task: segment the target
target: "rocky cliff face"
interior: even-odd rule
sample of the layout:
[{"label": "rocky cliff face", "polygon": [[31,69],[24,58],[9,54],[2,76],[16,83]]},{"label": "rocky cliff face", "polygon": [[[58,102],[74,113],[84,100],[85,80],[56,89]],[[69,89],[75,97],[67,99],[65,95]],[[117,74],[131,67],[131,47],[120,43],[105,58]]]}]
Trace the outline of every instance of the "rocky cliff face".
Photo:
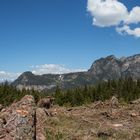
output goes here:
[{"label": "rocky cliff face", "polygon": [[93,75],[96,80],[102,80],[115,79],[129,77],[133,77],[131,78],[136,79],[140,78],[140,55],[136,55],[128,57],[125,58],[125,57],[119,59],[112,55],[105,58],[102,58],[94,62],[88,72],[92,75]]},{"label": "rocky cliff face", "polygon": [[118,60],[115,56],[112,55],[105,58],[102,58],[94,62],[88,72],[92,75],[93,75],[96,80],[102,80],[115,79],[121,77],[121,66],[122,64],[120,60],[119,62],[119,58]]},{"label": "rocky cliff face", "polygon": [[60,74],[55,75],[51,74],[39,75],[35,75],[30,72],[26,72],[22,74],[19,78],[12,83],[12,84],[21,89],[24,87],[24,88],[31,89],[33,88],[39,90],[49,90],[55,88],[58,84],[61,85],[62,88],[68,88],[80,86],[87,84],[93,84],[99,81],[106,81],[109,79],[116,79],[128,77],[133,77],[131,78],[136,79],[140,78],[140,54],[132,56],[128,57],[124,57],[119,59],[112,55],[105,58],[102,58],[95,61],[87,72],[71,73],[67,74],[63,74],[59,75]]},{"label": "rocky cliff face", "polygon": [[136,79],[140,78],[140,55],[133,55],[135,56],[131,56],[127,58],[122,61],[122,66],[121,70],[122,74],[123,77],[128,76],[126,77],[130,76],[134,79]]}]

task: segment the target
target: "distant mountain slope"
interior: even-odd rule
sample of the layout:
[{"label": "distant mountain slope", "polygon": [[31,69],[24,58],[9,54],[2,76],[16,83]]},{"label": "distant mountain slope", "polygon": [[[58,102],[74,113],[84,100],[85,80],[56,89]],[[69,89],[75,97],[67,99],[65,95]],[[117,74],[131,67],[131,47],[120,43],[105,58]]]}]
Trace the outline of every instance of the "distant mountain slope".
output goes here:
[{"label": "distant mountain slope", "polygon": [[112,55],[108,56],[104,58],[101,58],[95,61],[92,65],[88,71],[84,72],[80,72],[65,74],[53,74],[35,75],[30,72],[25,72],[18,77],[12,84],[17,87],[20,88],[24,88],[22,87],[29,89],[33,88],[39,90],[45,90],[52,89],[58,85],[59,85],[63,88],[69,88],[78,86],[82,86],[86,84],[93,84],[100,81],[106,81],[109,79],[118,79],[122,77],[122,78],[129,77],[131,76],[133,79],[137,79],[140,78],[140,54],[139,54],[128,57],[123,57],[119,59]]}]

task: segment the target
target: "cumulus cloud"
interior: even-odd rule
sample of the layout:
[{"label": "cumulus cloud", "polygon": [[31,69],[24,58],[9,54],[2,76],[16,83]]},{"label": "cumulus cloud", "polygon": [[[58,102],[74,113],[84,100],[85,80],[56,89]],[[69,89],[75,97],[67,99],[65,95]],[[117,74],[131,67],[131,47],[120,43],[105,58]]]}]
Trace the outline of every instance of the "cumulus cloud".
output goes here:
[{"label": "cumulus cloud", "polygon": [[118,0],[88,0],[88,4],[87,9],[91,14],[93,17],[93,24],[99,26],[103,27],[110,26],[118,25],[123,19],[124,21],[124,17],[125,19],[127,15],[128,14],[127,9],[124,4],[121,4],[123,3],[116,1]]},{"label": "cumulus cloud", "polygon": [[133,8],[128,15],[124,22],[127,24],[135,23],[136,24],[140,22],[140,7],[137,6]]},{"label": "cumulus cloud", "polygon": [[74,69],[68,68],[64,65],[52,64],[46,64],[42,65],[32,66],[32,70],[33,68],[32,73],[33,73],[37,75],[46,74],[61,74],[73,72],[77,72],[86,71],[86,69]]},{"label": "cumulus cloud", "polygon": [[0,71],[0,82],[3,82],[7,80],[8,81],[12,81],[16,79],[20,74],[21,73],[13,73],[2,71]]},{"label": "cumulus cloud", "polygon": [[[140,23],[140,7],[138,6],[132,8],[132,10],[128,11],[128,8],[122,3],[117,0],[88,0],[87,7],[87,11],[90,12],[91,15],[93,19],[93,25],[95,25],[101,27],[108,27],[113,26],[117,27],[117,29],[115,29],[119,32],[123,32],[122,31],[129,35],[134,35],[132,36],[140,37],[139,34],[139,28],[131,29],[130,30],[131,24],[136,24]],[[122,25],[122,27],[118,29],[118,26],[119,26]]]},{"label": "cumulus cloud", "polygon": [[126,25],[122,26],[124,27],[118,27],[116,28],[117,32],[123,35],[128,34],[128,35],[132,35],[136,37],[140,37],[140,28],[130,29],[130,27]]},{"label": "cumulus cloud", "polygon": [[[30,67],[30,71],[32,71],[32,73],[36,75],[49,74],[61,74],[74,72],[78,72],[87,71],[87,69],[76,69],[68,68],[64,65],[52,64],[43,64],[45,65],[40,65],[32,66]],[[6,80],[11,82],[18,78],[18,76],[22,73],[14,73],[2,71],[0,71],[0,82],[5,82]]]}]

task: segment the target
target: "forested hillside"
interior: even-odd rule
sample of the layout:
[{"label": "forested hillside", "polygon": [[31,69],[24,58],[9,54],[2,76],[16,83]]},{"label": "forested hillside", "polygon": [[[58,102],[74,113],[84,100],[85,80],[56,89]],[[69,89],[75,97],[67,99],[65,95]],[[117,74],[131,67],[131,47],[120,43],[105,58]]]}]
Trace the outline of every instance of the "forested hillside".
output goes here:
[{"label": "forested hillside", "polygon": [[88,103],[101,100],[102,101],[109,99],[113,96],[116,96],[120,101],[124,102],[128,102],[135,99],[140,98],[140,80],[135,81],[131,78],[127,78],[125,79],[113,80],[109,80],[106,82],[102,82],[92,86],[90,86],[84,85],[86,86],[79,87],[72,89],[64,90],[59,87],[59,84],[57,87],[55,91],[55,92],[50,93],[44,92],[40,92],[33,89],[31,90],[24,90],[26,89],[19,90],[14,87],[6,82],[5,83],[0,85],[0,104],[2,104],[5,106],[17,101],[21,99],[23,96],[28,95],[33,95],[35,98],[36,102],[38,102],[38,100],[49,95],[51,95],[55,97],[55,103],[61,105],[77,106]]}]

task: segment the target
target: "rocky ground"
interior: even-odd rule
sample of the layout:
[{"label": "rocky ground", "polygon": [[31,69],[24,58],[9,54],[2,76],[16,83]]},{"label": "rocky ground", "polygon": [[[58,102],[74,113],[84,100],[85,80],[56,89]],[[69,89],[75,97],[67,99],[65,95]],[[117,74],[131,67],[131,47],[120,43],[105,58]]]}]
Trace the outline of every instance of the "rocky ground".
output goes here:
[{"label": "rocky ground", "polygon": [[64,107],[57,107],[57,106],[50,109],[49,110],[53,115],[52,117],[48,117],[47,120],[47,139],[50,140],[103,140],[140,140],[140,102],[134,102],[133,104],[125,105],[120,104],[110,100],[111,101],[101,102],[97,102],[92,104],[86,105],[79,107],[68,108]]},{"label": "rocky ground", "polygon": [[64,107],[54,106],[48,109],[48,100],[44,100],[44,106],[41,100],[42,105],[40,104],[36,105],[33,96],[25,96],[20,102],[14,103],[10,106],[5,108],[0,107],[1,112],[0,113],[0,140],[140,140],[140,100],[135,101],[130,104],[125,104],[119,103],[117,99],[114,97],[110,100],[103,102],[99,101],[91,104],[85,105],[78,107]]},{"label": "rocky ground", "polygon": [[45,110],[44,108],[40,108],[36,106],[33,96],[26,95],[26,96],[21,99],[21,101],[14,103],[10,106],[2,109],[2,107],[1,106],[0,119],[0,140],[46,140],[46,120],[47,116],[44,110]]}]

